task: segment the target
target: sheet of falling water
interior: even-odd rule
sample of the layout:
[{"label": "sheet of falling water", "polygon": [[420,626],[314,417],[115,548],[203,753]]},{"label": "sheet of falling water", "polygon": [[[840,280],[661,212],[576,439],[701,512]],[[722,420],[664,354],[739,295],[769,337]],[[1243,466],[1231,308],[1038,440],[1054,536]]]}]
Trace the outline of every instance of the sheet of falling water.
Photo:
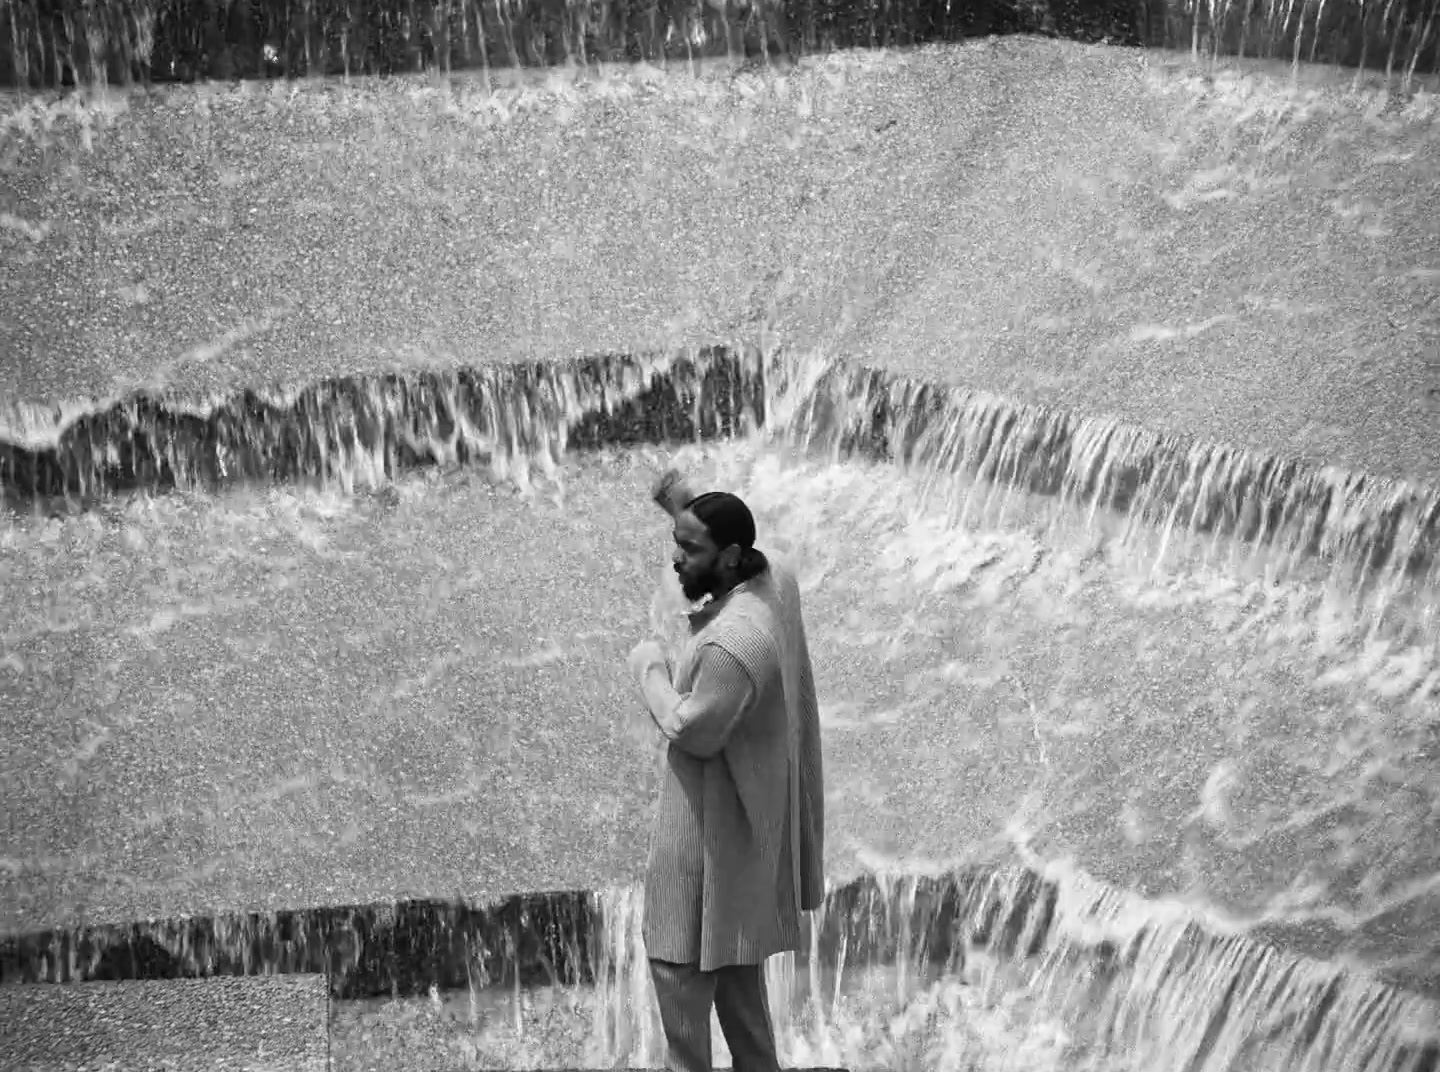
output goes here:
[{"label": "sheet of falling water", "polygon": [[[647,627],[656,574],[665,576],[667,525],[644,500],[654,454],[637,451],[571,461],[562,485],[520,496],[469,473],[410,477],[371,495],[276,489],[124,501],[96,514],[10,523],[0,535],[0,591],[5,607],[0,724],[10,745],[0,773],[0,805],[15,819],[3,836],[5,926],[30,928],[87,913],[97,919],[434,895],[485,896],[519,889],[597,887],[639,876],[657,753],[623,670],[624,652]],[[903,859],[960,860],[1014,853],[1070,861],[1110,882],[1186,901],[1205,914],[1423,983],[1435,981],[1437,900],[1435,638],[1384,639],[1315,587],[1196,558],[1157,568],[1141,543],[1042,525],[1036,504],[974,505],[966,528],[952,524],[965,503],[894,472],[856,464],[792,467],[756,447],[723,447],[691,455],[700,482],[739,489],[754,505],[766,545],[797,562],[825,711],[830,868],[838,874]]]},{"label": "sheet of falling water", "polygon": [[[988,964],[974,964],[965,977],[898,982],[896,968],[874,968],[851,973],[841,994],[829,993],[816,1007],[807,998],[780,1002],[775,1020],[782,1067],[909,1068],[973,1069],[977,1072],[1044,1072],[1121,1067],[1097,1055],[1020,988],[1006,985]],[[368,1072],[397,1067],[411,1070],[664,1067],[665,1051],[657,1016],[638,1017],[636,1034],[617,1049],[596,1026],[600,1016],[615,1014],[606,1004],[630,999],[627,985],[608,995],[588,988],[434,993],[425,998],[344,1002],[336,1007],[332,1031],[332,1061],[335,1072]],[[731,1067],[732,1059],[717,1020],[712,1016],[712,1051],[716,1067]]]}]

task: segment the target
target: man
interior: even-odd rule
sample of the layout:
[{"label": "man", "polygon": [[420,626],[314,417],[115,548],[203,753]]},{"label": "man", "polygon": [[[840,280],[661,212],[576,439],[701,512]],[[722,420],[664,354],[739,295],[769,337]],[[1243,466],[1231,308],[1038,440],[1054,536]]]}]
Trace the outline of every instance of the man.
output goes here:
[{"label": "man", "polygon": [[779,1066],[762,968],[771,954],[802,948],[801,913],[819,907],[823,899],[823,792],[818,710],[797,585],[792,575],[756,549],[754,517],[738,497],[717,491],[694,497],[673,469],[658,480],[652,494],[674,520],[675,568],[687,599],[709,601],[689,613],[689,637],[672,670],[664,647],[656,640],[641,641],[628,660],[655,724],[668,741],[666,769],[647,867],[643,933],[666,1036],[670,1072],[711,1072],[710,1009],[715,1008],[737,1072],[776,1072]]}]

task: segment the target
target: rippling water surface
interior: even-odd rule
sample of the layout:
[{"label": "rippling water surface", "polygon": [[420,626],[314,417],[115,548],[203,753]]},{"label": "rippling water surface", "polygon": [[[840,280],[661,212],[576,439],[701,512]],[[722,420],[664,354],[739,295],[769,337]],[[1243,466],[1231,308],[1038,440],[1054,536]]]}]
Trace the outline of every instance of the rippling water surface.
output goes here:
[{"label": "rippling water surface", "polygon": [[[665,577],[668,527],[644,494],[660,455],[641,450],[575,458],[524,493],[466,470],[407,477],[373,492],[268,489],[118,500],[99,513],[11,521],[0,536],[7,751],[3,771],[6,924],[167,914],[210,906],[270,907],[633,882],[639,874],[660,749],[623,672],[623,655],[653,619],[656,576]],[[1219,932],[1245,932],[1423,987],[1436,982],[1440,907],[1435,642],[1422,613],[1415,628],[1378,630],[1338,593],[1204,542],[1142,534],[1025,499],[856,462],[822,463],[751,443],[682,451],[699,484],[736,488],[756,509],[764,546],[797,564],[822,692],[831,874],[1005,858],[1087,873],[1195,911]],[[969,1007],[983,991],[945,979],[896,1007],[896,1016],[958,1018],[970,1034],[1003,1023],[1023,987],[982,1015]],[[835,1036],[796,1035],[794,1058],[857,1062],[889,1032],[882,1003],[862,1003]],[[1052,1030],[1026,1012],[1024,1037]]]},{"label": "rippling water surface", "polygon": [[[181,915],[596,889],[606,938],[596,986],[338,1004],[333,1051],[338,1069],[658,1065],[663,1060],[639,944],[637,888],[662,754],[623,665],[637,637],[676,625],[666,523],[646,501],[657,450],[569,454],[598,442],[724,434],[739,410],[762,409],[759,370],[709,378],[696,366],[651,391],[648,370],[513,369],[505,360],[708,345],[721,336],[880,366],[820,374],[790,430],[815,449],[803,456],[757,440],[681,452],[698,483],[737,489],[757,509],[764,546],[797,566],[823,700],[832,893],[808,954],[772,962],[772,997],[787,1062],[869,1068],[1436,1072],[1440,1012],[1373,979],[1440,996],[1440,674],[1435,489],[1286,461],[1268,450],[1428,478],[1432,327],[1434,96],[1403,103],[1219,71],[1170,77],[1159,57],[1052,42],[988,42],[936,52],[832,55],[781,78],[643,76],[498,94],[462,82],[236,87],[20,100],[3,116],[4,250],[26,270],[0,274],[14,317],[0,325],[0,493],[8,504],[159,481],[188,491],[112,498],[89,512],[0,518],[0,931]],[[986,879],[1046,941],[1008,958],[979,900],[953,915],[967,942],[917,935],[929,896],[915,875],[1018,862],[1053,880],[1053,904],[1009,879]],[[979,484],[825,455],[831,432],[874,454],[977,475]],[[896,955],[878,959],[834,937],[846,912],[881,919]],[[215,398],[184,413],[148,400],[101,404],[142,385]],[[194,487],[264,474],[332,478],[343,487]],[[389,378],[392,368],[451,358],[476,370]],[[874,875],[871,903],[845,906],[845,878]],[[1030,404],[932,385],[958,376]],[[1335,584],[1383,559],[1356,600]],[[229,399],[238,386],[283,380],[294,389]]]}]

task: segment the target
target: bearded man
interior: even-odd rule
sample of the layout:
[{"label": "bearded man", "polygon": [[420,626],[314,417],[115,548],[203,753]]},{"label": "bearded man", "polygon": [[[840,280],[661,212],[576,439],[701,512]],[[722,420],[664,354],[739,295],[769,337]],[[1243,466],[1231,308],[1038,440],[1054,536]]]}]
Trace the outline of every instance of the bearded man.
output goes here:
[{"label": "bearded man", "polygon": [[657,480],[651,494],[673,519],[674,566],[686,598],[697,604],[689,613],[689,637],[672,665],[664,646],[652,638],[637,645],[628,659],[652,719],[668,743],[664,781],[653,828],[645,888],[643,935],[666,1036],[669,1072],[712,1072],[710,1010],[715,1009],[737,1072],[777,1072],[779,1065],[762,968],[768,956],[802,948],[802,915],[823,903],[823,780],[818,708],[798,589],[794,575],[756,548],[753,514],[737,496],[719,491],[695,496],[673,469]]}]

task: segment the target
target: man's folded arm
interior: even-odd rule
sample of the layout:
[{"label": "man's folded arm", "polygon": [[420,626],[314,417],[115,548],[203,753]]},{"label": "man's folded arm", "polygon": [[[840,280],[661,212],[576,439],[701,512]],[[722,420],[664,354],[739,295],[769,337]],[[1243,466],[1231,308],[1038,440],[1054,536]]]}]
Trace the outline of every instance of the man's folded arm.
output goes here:
[{"label": "man's folded arm", "polygon": [[691,692],[682,695],[672,686],[663,668],[657,664],[644,675],[642,690],[655,723],[667,740],[682,750],[699,758],[709,758],[719,753],[753,700],[754,688],[747,671],[733,655],[714,644],[703,644],[698,654],[699,663]]}]

